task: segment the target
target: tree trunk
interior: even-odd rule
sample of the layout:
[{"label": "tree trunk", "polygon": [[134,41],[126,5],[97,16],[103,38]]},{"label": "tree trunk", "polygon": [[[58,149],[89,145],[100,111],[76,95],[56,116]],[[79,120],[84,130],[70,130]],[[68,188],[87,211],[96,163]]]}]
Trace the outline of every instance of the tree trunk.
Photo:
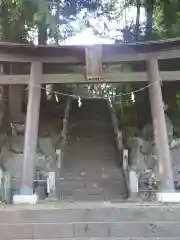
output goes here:
[{"label": "tree trunk", "polygon": [[140,0],[136,0],[136,26],[135,39],[136,41],[140,40],[140,9],[141,5]]},{"label": "tree trunk", "polygon": [[55,15],[56,23],[56,28],[55,41],[58,46],[59,42],[59,21],[60,7],[59,1],[56,0],[56,17]]},{"label": "tree trunk", "polygon": [[[47,43],[47,27],[46,22],[46,18],[45,15],[39,24],[38,27],[38,45],[46,45]],[[46,92],[47,91],[43,90],[41,95],[41,99],[43,103],[46,99]],[[42,85],[43,88],[47,88],[46,87],[45,83],[44,85]]]},{"label": "tree trunk", "polygon": [[152,35],[153,19],[153,12],[154,8],[155,0],[148,0],[146,8],[147,21],[146,28],[146,40],[150,40],[152,39]]},{"label": "tree trunk", "polygon": [[3,41],[11,41],[13,40],[9,39],[9,32],[8,34],[9,28],[8,29],[9,21],[8,7],[7,3],[5,1],[1,1],[3,2],[0,5],[0,40]]},{"label": "tree trunk", "polygon": [[[141,128],[146,124],[149,120],[150,115],[149,114],[150,110],[149,103],[148,91],[143,91],[145,92],[139,92],[136,94],[135,95],[135,103],[137,115],[138,127]],[[138,41],[140,40],[140,12],[141,2],[140,0],[136,0],[136,25],[135,40]],[[140,65],[139,63],[134,63],[132,66],[133,69],[132,70],[136,72],[137,71],[139,71]],[[143,110],[143,116],[142,113],[142,108]],[[143,98],[143,102],[142,100]]]},{"label": "tree trunk", "polygon": [[47,27],[45,23],[46,21],[45,22],[45,17],[44,17],[41,22],[38,27],[39,28],[38,31],[38,44],[41,45],[46,45],[47,43]]},{"label": "tree trunk", "polygon": [[178,18],[177,20],[177,14],[175,14],[175,11],[179,12],[177,8],[176,10],[177,5],[176,8],[173,3],[173,1],[167,0],[166,2],[165,0],[162,8],[163,10],[163,22],[165,26],[166,32],[166,37],[173,37],[173,25],[177,22]]}]

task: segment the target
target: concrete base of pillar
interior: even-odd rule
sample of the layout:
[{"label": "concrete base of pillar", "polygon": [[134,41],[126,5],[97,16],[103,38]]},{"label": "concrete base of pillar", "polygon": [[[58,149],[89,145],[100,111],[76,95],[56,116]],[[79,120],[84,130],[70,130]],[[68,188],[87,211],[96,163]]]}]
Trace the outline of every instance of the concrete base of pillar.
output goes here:
[{"label": "concrete base of pillar", "polygon": [[159,193],[157,194],[157,198],[158,202],[165,203],[180,203],[180,192],[176,193],[177,192],[174,192],[170,193]]},{"label": "concrete base of pillar", "polygon": [[34,194],[35,195],[14,195],[13,198],[13,204],[36,204],[38,200],[38,196]]},{"label": "concrete base of pillar", "polygon": [[55,172],[50,172],[48,173],[47,182],[47,191],[49,195],[49,197],[54,197],[52,198],[56,197],[56,176]]}]

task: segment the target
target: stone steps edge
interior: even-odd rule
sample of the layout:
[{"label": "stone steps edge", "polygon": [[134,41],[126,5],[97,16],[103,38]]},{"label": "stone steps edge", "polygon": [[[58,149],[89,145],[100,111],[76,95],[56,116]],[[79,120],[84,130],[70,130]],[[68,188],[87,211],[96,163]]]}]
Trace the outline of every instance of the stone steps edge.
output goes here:
[{"label": "stone steps edge", "polygon": [[98,224],[94,223],[72,223],[68,224],[27,224],[16,226],[12,225],[8,225],[0,226],[1,235],[1,239],[9,239],[7,240],[14,239],[48,239],[67,238],[65,239],[72,238],[97,238],[95,237],[104,238],[118,238],[116,237],[123,238],[128,238],[132,240],[134,238],[138,239],[147,238],[154,238],[158,239],[167,238],[165,239],[174,237],[175,239],[180,236],[180,232],[179,223],[165,224],[160,224],[156,225],[156,223],[152,224],[142,223],[141,225],[137,223],[130,224],[124,223],[125,224],[119,223],[111,223],[110,225],[105,223]]},{"label": "stone steps edge", "polygon": [[[50,238],[36,239],[38,238],[34,239],[35,238],[29,239],[14,239],[17,240],[157,240],[157,237],[152,238],[146,237],[137,238],[135,237],[131,238],[133,237],[119,237],[115,238],[109,237],[105,238],[103,237],[99,238],[93,237],[94,238],[90,238],[84,237],[86,238],[55,238],[55,239]],[[158,240],[178,240],[180,239],[179,237],[173,238],[175,237],[170,237],[166,238],[158,238]]]}]

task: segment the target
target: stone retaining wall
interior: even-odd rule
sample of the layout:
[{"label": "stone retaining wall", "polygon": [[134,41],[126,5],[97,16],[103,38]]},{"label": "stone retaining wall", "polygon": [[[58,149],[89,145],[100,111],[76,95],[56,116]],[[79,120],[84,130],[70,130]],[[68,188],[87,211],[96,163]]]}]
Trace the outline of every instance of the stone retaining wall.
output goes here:
[{"label": "stone retaining wall", "polygon": [[132,203],[118,204],[110,204],[104,203],[100,206],[96,205],[96,203],[83,207],[83,203],[79,203],[79,207],[74,203],[73,207],[67,204],[64,209],[59,203],[59,207],[55,207],[46,205],[42,208],[37,205],[28,209],[5,209],[0,210],[0,228],[1,234],[0,239],[7,240],[16,239],[36,239],[43,240],[47,239],[59,240],[57,239],[75,240],[79,239],[84,240],[96,239],[103,240],[121,239],[126,240],[144,239],[151,240],[159,239],[164,240],[179,239],[180,233],[180,208],[175,205],[171,206],[155,205],[144,205]]}]

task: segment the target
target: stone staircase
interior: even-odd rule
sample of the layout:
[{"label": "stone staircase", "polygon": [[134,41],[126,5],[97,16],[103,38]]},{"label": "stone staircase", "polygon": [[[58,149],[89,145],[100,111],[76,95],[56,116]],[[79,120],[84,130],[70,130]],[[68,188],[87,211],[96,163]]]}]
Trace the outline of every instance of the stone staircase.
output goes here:
[{"label": "stone staircase", "polygon": [[109,110],[106,100],[92,99],[87,99],[82,101],[82,106],[79,108],[76,101],[72,102],[72,107],[70,113],[69,124],[68,139],[60,173],[60,177],[57,188],[57,196],[61,199],[65,200],[84,201],[105,201],[103,200],[118,201],[127,197],[127,191],[126,184],[123,172],[121,168],[122,160],[117,148]]},{"label": "stone staircase", "polygon": [[5,240],[28,240],[26,239],[35,240],[115,240],[180,240],[180,209],[178,205],[166,205],[154,204],[150,205],[134,203],[93,203],[95,202],[87,203],[66,203],[62,202],[60,203],[54,203],[40,204],[28,206],[15,206],[0,208],[0,239]]}]

